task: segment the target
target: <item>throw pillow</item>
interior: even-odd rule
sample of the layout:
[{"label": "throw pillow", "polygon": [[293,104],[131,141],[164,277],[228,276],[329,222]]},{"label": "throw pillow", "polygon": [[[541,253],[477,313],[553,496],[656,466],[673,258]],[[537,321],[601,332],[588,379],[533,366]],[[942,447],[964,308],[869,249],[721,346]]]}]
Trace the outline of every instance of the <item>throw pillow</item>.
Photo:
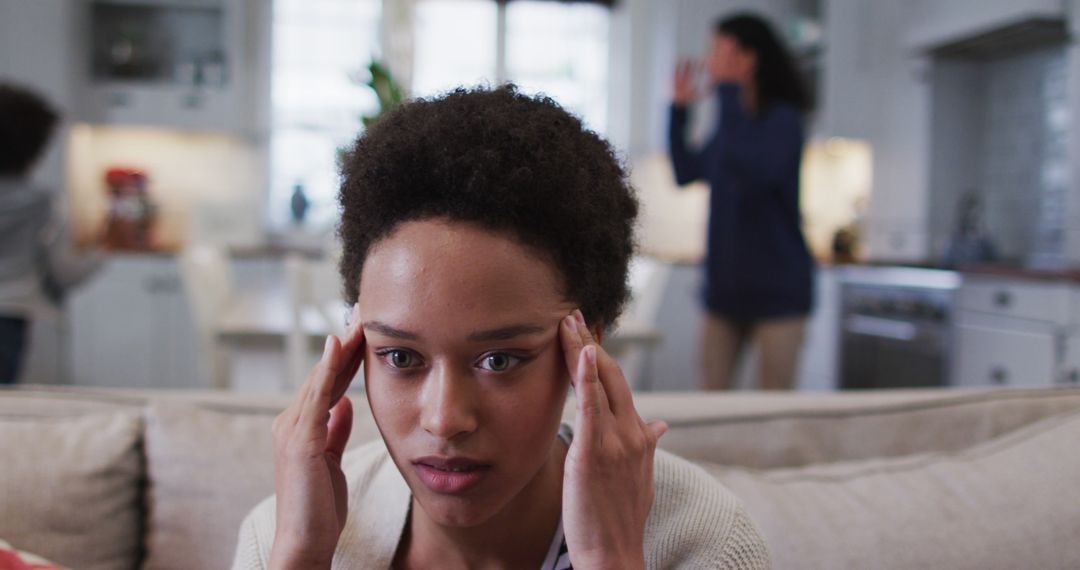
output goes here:
[{"label": "throw pillow", "polygon": [[142,464],[140,448],[142,418],[134,411],[68,417],[0,417],[0,456],[4,459],[0,472],[0,535],[22,549],[37,553],[65,566],[89,570],[106,570],[137,567],[140,554],[141,527],[140,523]]},{"label": "throw pillow", "polygon": [[1080,412],[1051,417],[962,451],[759,471],[705,463],[705,467],[741,498],[771,547],[775,568],[893,568],[1011,569],[1016,568],[1080,568],[1080,474]]}]

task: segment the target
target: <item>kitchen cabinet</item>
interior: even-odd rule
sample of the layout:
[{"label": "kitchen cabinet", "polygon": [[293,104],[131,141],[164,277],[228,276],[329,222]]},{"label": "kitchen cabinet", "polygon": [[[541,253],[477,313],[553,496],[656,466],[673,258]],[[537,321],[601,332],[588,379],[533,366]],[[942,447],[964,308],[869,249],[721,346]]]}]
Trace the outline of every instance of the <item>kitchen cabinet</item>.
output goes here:
[{"label": "kitchen cabinet", "polygon": [[242,134],[255,129],[257,104],[252,106],[254,73],[260,67],[252,64],[256,57],[249,19],[255,18],[253,4],[238,0],[85,0],[81,20],[87,24],[81,39],[86,48],[77,52],[85,83],[75,112],[82,121],[100,124],[154,126],[201,130],[213,130]]},{"label": "kitchen cabinet", "polygon": [[826,0],[822,11],[825,16],[825,42],[822,86],[815,137],[839,137],[865,139],[873,149],[872,192],[863,223],[864,249],[868,258],[883,262],[921,263],[929,258],[930,250],[925,224],[928,208],[927,174],[930,155],[925,150],[930,126],[925,57],[906,48],[905,40],[912,18],[912,3],[883,0]]},{"label": "kitchen cabinet", "polygon": [[1080,285],[1065,281],[1041,281],[983,276],[966,276],[958,294],[958,307],[955,333],[957,350],[952,383],[963,386],[1003,385],[1017,387],[1045,386],[1073,382],[1080,377]]},{"label": "kitchen cabinet", "polygon": [[875,72],[874,61],[875,57],[874,44],[876,37],[872,30],[875,4],[864,0],[828,0],[824,12],[826,36],[817,134],[822,136],[866,139],[873,135],[873,115],[876,99],[872,94],[878,83],[866,79]]},{"label": "kitchen cabinet", "polygon": [[1004,385],[1016,387],[1026,386],[1032,387],[1053,385],[1055,379],[1057,359],[1055,334],[1045,332],[1018,331],[1005,328],[991,328],[958,324],[956,332],[958,338],[959,366],[954,378],[954,384],[969,387],[973,386]]},{"label": "kitchen cabinet", "polygon": [[179,265],[173,256],[160,255],[119,254],[113,257],[108,264],[88,285],[74,293],[68,303],[71,340],[71,382],[77,385],[140,388],[192,388],[200,386],[196,358],[196,333],[191,311],[182,287]]},{"label": "kitchen cabinet", "polygon": [[957,44],[1000,30],[1012,29],[1034,22],[1045,22],[1065,19],[1065,3],[1061,0],[921,0],[915,9],[916,18],[907,38],[907,44],[913,50],[926,51]]},{"label": "kitchen cabinet", "polygon": [[1075,333],[1065,338],[1063,364],[1059,380],[1062,384],[1071,385],[1080,385],[1080,334]]},{"label": "kitchen cabinet", "polygon": [[960,309],[1007,318],[1013,318],[1050,323],[1060,326],[1067,326],[1075,317],[1071,312],[1074,286],[1063,282],[1057,283],[1025,282],[1021,281],[974,279],[969,278],[959,292],[958,301]]}]

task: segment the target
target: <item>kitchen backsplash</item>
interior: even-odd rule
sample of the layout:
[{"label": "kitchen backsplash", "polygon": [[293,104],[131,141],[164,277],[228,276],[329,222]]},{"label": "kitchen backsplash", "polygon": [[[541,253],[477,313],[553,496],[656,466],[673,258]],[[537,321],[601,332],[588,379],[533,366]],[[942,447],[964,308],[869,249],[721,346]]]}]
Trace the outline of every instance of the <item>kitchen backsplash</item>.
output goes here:
[{"label": "kitchen backsplash", "polygon": [[[71,213],[78,235],[84,240],[91,240],[100,234],[109,204],[103,174],[113,166],[138,168],[147,174],[149,195],[160,207],[154,232],[156,245],[165,249],[178,249],[193,239],[211,239],[210,232],[217,232],[225,243],[256,244],[262,239],[261,200],[262,177],[257,147],[234,137],[220,134],[150,128],[93,126],[79,123],[70,130],[68,154],[68,173]],[[224,226],[216,221],[225,214],[229,221]]]},{"label": "kitchen backsplash", "polygon": [[1066,86],[1065,51],[1057,47],[987,62],[985,66],[984,149],[979,173],[986,212],[986,224],[1003,255],[1025,259],[1031,266],[1058,266],[1063,261],[1066,220],[1066,200],[1069,182],[1067,155],[1067,141],[1070,118]]},{"label": "kitchen backsplash", "polygon": [[[869,143],[863,140],[831,138],[824,140],[810,140],[805,147],[801,173],[801,209],[804,233],[812,253],[820,260],[830,260],[833,237],[838,230],[860,222],[860,215],[871,194],[873,164],[873,152]],[[671,261],[698,261],[704,258],[709,207],[708,186],[700,181],[680,189],[675,182],[670,160],[666,154],[653,154],[636,159],[631,166],[631,181],[637,192],[642,205],[639,223],[639,241],[643,252]]]}]

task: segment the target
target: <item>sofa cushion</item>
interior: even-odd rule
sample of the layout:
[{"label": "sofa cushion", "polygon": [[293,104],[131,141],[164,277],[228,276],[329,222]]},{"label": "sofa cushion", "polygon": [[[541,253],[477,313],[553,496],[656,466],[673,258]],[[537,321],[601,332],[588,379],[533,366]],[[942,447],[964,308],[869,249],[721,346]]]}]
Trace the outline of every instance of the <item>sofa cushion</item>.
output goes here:
[{"label": "sofa cushion", "polygon": [[[282,407],[203,403],[167,404],[159,403],[148,408],[146,442],[148,485],[147,570],[205,568],[228,568],[232,560],[241,521],[256,504],[274,492],[274,473],[271,426]],[[349,448],[360,445],[378,437],[378,432],[362,398],[354,398],[354,426]]]},{"label": "sofa cushion", "polygon": [[952,568],[957,569],[1080,568],[1080,473],[1080,413],[1073,412],[1051,417],[964,450],[763,471],[709,464],[705,467],[741,498],[769,544],[776,568]]},{"label": "sofa cushion", "polygon": [[642,417],[666,420],[671,428],[659,443],[662,448],[692,460],[766,469],[885,457],[898,457],[921,453],[959,451],[1056,414],[1080,409],[1080,388],[1025,390],[904,390],[835,394],[787,394],[780,396],[764,393],[695,394],[693,398],[674,394],[645,395],[636,399]]},{"label": "sofa cushion", "polygon": [[65,566],[91,570],[101,570],[136,567],[140,556],[140,522],[142,473],[140,448],[142,428],[141,414],[135,411],[90,412],[62,417],[32,414],[32,409],[9,411],[0,412],[0,456],[4,459],[0,472],[0,535],[17,549],[33,552]]}]

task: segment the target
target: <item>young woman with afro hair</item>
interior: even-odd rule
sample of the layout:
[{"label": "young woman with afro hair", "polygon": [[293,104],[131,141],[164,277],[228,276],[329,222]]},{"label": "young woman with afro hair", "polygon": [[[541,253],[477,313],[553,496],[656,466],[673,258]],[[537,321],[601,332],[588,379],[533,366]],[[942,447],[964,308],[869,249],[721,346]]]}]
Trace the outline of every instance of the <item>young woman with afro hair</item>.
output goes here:
[{"label": "young woman with afro hair", "polygon": [[[637,201],[609,145],[549,99],[528,97],[509,87],[455,91],[439,98],[409,102],[382,118],[360,136],[344,164],[341,191],[342,275],[346,299],[356,305],[348,332],[341,338],[329,336],[322,359],[311,371],[291,406],[274,421],[276,495],[256,507],[243,524],[234,568],[542,568],[546,569],[765,568],[770,563],[765,543],[737,499],[699,467],[655,448],[667,425],[643,420],[636,412],[630,389],[616,363],[598,344],[625,304]],[[345,391],[362,365],[369,408],[382,438],[345,452],[354,411]],[[574,427],[560,423],[570,387],[575,391]]]}]

